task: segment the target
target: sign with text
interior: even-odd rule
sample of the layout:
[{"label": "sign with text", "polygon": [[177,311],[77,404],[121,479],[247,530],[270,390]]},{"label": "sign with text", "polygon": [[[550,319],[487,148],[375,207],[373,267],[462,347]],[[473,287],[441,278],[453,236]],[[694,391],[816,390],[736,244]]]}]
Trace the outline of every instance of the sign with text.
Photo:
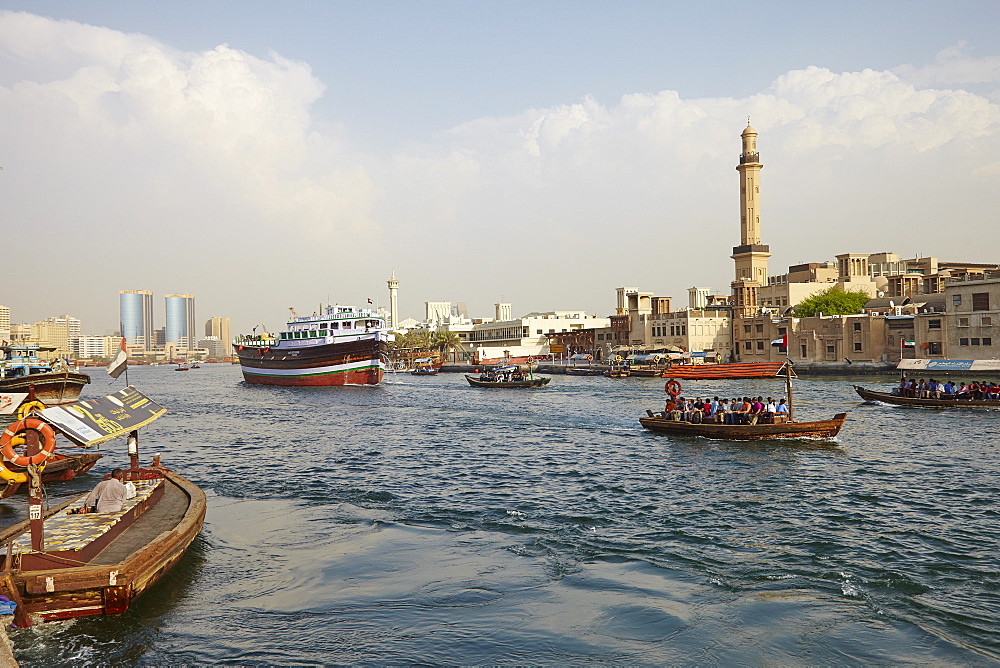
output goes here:
[{"label": "sign with text", "polygon": [[126,435],[131,431],[148,424],[167,412],[167,410],[130,386],[123,390],[108,396],[76,402],[71,404],[49,408],[41,411],[43,417],[71,440],[83,446],[88,447]]}]

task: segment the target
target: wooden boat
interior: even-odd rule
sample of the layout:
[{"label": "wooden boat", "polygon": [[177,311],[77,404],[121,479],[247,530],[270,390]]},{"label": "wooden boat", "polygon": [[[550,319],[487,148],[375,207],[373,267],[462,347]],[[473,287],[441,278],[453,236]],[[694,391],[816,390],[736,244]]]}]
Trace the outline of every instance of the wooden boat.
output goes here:
[{"label": "wooden boat", "polygon": [[[786,419],[781,416],[776,417],[783,420],[771,423],[741,424],[728,424],[712,422],[698,423],[670,419],[662,413],[656,414],[647,410],[647,417],[640,417],[639,420],[643,427],[655,432],[687,436],[699,436],[707,438],[727,440],[757,440],[811,438],[833,438],[839,433],[847,417],[847,413],[838,413],[831,419],[827,420],[796,422],[794,418],[791,380],[795,376],[789,361],[780,368],[786,381],[789,411]],[[680,384],[674,379],[665,384],[672,401],[680,394]]]},{"label": "wooden boat", "polygon": [[663,377],[690,380],[723,379],[739,379],[770,378],[775,376],[783,366],[782,362],[754,362],[750,363],[717,363],[672,365],[663,373]]},{"label": "wooden boat", "polygon": [[906,397],[886,392],[871,390],[854,384],[854,388],[861,398],[868,402],[879,402],[896,405],[931,408],[949,408],[1000,409],[1000,401],[984,400],[977,400],[969,398],[958,398],[954,395],[943,395],[939,398],[928,398]]},{"label": "wooden boat", "polygon": [[[91,615],[117,615],[126,612],[133,600],[155,583],[178,562],[202,528],[206,509],[205,493],[185,477],[161,468],[141,468],[138,463],[138,430],[167,411],[131,387],[111,395],[66,406],[45,409],[40,420],[76,444],[88,447],[128,434],[130,465],[123,476],[137,487],[137,494],[118,512],[68,513],[82,504],[84,495],[43,512],[41,502],[41,484],[29,486],[29,519],[0,532],[0,545],[4,546],[0,560],[0,593],[15,603],[14,625],[29,626],[33,623]],[[49,449],[47,433],[27,427],[27,452],[39,451],[39,435],[45,435],[45,452]]]},{"label": "wooden boat", "polygon": [[33,344],[12,344],[1,347],[5,359],[0,360],[0,393],[26,393],[33,390],[33,397],[49,406],[72,402],[79,399],[83,387],[91,382],[90,376],[67,368],[61,368],[37,357],[37,353],[42,351],[53,352],[56,348],[43,348]]},{"label": "wooden boat", "polygon": [[800,438],[833,438],[839,433],[847,417],[847,413],[839,413],[829,420],[798,422],[786,422],[771,424],[731,425],[716,423],[694,423],[667,420],[650,412],[650,417],[640,417],[641,426],[652,431],[676,435],[693,436],[726,440],[758,440]]},{"label": "wooden boat", "polygon": [[293,312],[286,329],[278,335],[258,334],[236,338],[236,349],[245,381],[250,384],[301,386],[375,385],[382,381],[389,352],[388,345],[394,338],[382,315],[372,310],[338,305],[325,307],[321,313],[300,317]]},{"label": "wooden boat", "polygon": [[547,377],[534,377],[529,370],[526,376],[516,365],[504,365],[486,371],[477,378],[469,375],[465,375],[466,380],[474,387],[493,388],[535,388],[545,386],[551,379]]},{"label": "wooden boat", "polygon": [[597,376],[604,375],[605,371],[604,368],[588,366],[581,366],[577,367],[569,367],[565,368],[565,375],[584,376]]},{"label": "wooden boat", "polygon": [[[103,455],[99,453],[83,453],[76,455],[70,455],[55,453],[48,458],[42,473],[42,480],[43,484],[60,481],[69,481],[77,476],[90,470]],[[21,470],[10,471],[5,465],[10,466],[9,463],[0,462],[0,467],[3,467],[0,476],[5,482],[5,486],[0,487],[0,498],[8,498],[18,491],[26,481],[21,481],[19,476],[8,476],[3,474],[12,472],[16,474],[21,473]]]},{"label": "wooden boat", "polygon": [[189,370],[189,366],[185,364],[181,363],[178,363],[174,370],[177,371],[185,371]]},{"label": "wooden boat", "polygon": [[411,375],[423,376],[436,375],[439,373],[439,369],[434,366],[434,360],[431,358],[419,358],[414,361],[414,368],[410,372]]}]

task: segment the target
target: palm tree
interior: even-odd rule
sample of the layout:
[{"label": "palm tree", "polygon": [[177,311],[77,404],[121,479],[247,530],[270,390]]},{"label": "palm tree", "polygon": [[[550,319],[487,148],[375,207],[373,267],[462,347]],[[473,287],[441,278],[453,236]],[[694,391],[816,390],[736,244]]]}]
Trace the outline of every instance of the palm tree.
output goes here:
[{"label": "palm tree", "polygon": [[443,358],[447,350],[449,352],[456,348],[462,347],[461,338],[456,332],[442,330],[434,333],[432,340],[432,345],[438,349]]}]

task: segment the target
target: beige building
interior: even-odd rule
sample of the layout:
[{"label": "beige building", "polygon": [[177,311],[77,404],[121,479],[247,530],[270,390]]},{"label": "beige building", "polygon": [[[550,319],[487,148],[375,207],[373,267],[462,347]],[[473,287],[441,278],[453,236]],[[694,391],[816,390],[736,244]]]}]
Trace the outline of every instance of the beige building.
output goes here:
[{"label": "beige building", "polygon": [[[610,318],[587,315],[581,311],[551,311],[542,313],[538,312],[528,314],[523,317],[482,323],[473,325],[469,337],[469,346],[478,360],[504,357],[506,353],[513,357],[543,355],[550,353],[547,335],[587,329],[598,330],[610,326]],[[497,304],[497,311],[502,314],[507,312],[508,304]]]},{"label": "beige building", "polygon": [[[233,355],[233,351],[231,329],[231,321],[229,317],[211,317],[205,323],[205,336],[208,338],[215,338],[223,343],[221,357],[229,357]],[[204,347],[199,343],[199,347]]]}]

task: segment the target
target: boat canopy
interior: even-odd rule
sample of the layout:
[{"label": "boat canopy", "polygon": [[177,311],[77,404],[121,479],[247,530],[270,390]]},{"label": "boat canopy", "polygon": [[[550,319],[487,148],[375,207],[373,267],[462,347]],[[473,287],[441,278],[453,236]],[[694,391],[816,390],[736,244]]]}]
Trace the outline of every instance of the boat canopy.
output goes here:
[{"label": "boat canopy", "polygon": [[434,361],[433,360],[432,358],[418,358],[414,360],[415,365],[416,364],[430,364]]},{"label": "boat canopy", "polygon": [[659,354],[633,354],[626,357],[627,361],[638,363],[657,363],[664,357]]},{"label": "boat canopy", "polygon": [[42,417],[72,441],[84,447],[90,447],[126,435],[130,432],[150,423],[167,412],[167,410],[130,386],[123,390],[100,398],[84,400],[60,406],[51,407],[41,411]]},{"label": "boat canopy", "polygon": [[587,361],[592,361],[594,357],[590,354],[586,353],[578,353],[570,356],[569,358],[570,360]]},{"label": "boat canopy", "polygon": [[499,366],[492,369],[489,371],[496,373],[500,373],[513,372],[519,370],[519,367],[516,365],[508,365],[504,366]]}]

